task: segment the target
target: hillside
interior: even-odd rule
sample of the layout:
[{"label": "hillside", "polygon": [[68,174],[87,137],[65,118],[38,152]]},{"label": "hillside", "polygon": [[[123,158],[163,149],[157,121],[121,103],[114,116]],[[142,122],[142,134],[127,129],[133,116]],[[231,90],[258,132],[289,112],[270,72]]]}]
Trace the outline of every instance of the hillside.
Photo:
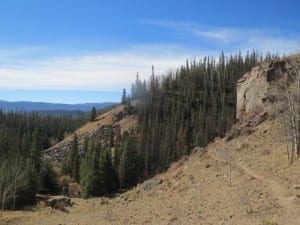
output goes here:
[{"label": "hillside", "polygon": [[[4,212],[4,218],[0,224],[25,224],[29,225],[40,224],[54,225],[61,224],[195,224],[207,224],[284,225],[300,225],[300,192],[298,188],[300,184],[300,162],[298,157],[291,164],[288,156],[291,156],[293,133],[289,127],[292,113],[291,109],[299,111],[299,106],[296,102],[298,94],[298,81],[300,65],[300,54],[279,60],[274,60],[269,63],[263,63],[254,68],[237,81],[237,122],[223,138],[216,138],[206,148],[195,147],[190,156],[184,156],[178,161],[172,164],[168,170],[147,180],[128,191],[108,198],[72,199],[75,204],[63,211],[40,208],[30,211]],[[77,131],[78,136],[90,135],[100,127],[113,124],[115,114],[123,110],[123,106],[119,106],[111,111],[98,117],[98,121],[88,124]],[[132,117],[124,117],[120,122],[121,130],[125,130],[136,121]],[[49,151],[54,152],[54,148],[61,149],[63,144],[69,142],[67,139]]]},{"label": "hillside", "polygon": [[[92,138],[100,137],[107,135],[107,131],[109,133],[111,129],[118,127],[120,128],[121,133],[136,125],[136,120],[134,115],[130,116],[126,116],[117,121],[116,115],[123,111],[125,106],[123,105],[119,105],[115,107],[115,108],[97,116],[96,120],[92,122],[88,122],[87,124],[75,131],[79,139],[79,144],[81,149],[85,138]],[[47,159],[61,162],[66,156],[69,151],[71,142],[73,138],[73,134],[72,134],[60,142],[45,151],[44,154]]]},{"label": "hillside", "polygon": [[[68,208],[69,214],[58,211],[52,211],[48,209],[40,209],[35,212],[13,212],[5,213],[2,224],[89,224],[233,224],[275,224],[283,224],[298,225],[300,220],[300,191],[294,190],[293,185],[300,183],[299,171],[300,167],[299,159],[293,165],[288,165],[286,153],[286,145],[280,132],[282,124],[280,117],[273,120],[269,120],[254,128],[255,132],[247,136],[241,136],[227,142],[225,138],[216,140],[204,149],[199,149],[189,157],[185,157],[178,162],[174,163],[168,171],[142,183],[135,188],[117,197],[109,199],[107,204],[101,204],[101,197],[87,200],[73,199],[75,204],[72,208]],[[229,154],[232,161],[232,184],[229,183]]]}]

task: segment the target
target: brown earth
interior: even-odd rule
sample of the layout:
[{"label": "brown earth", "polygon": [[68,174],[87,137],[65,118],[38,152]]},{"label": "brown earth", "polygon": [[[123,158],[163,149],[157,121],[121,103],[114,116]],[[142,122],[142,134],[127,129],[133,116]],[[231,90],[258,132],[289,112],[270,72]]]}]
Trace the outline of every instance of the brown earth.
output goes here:
[{"label": "brown earth", "polygon": [[[19,224],[30,225],[37,224],[41,225],[76,224],[84,225],[93,224],[198,224],[207,225],[211,224],[254,225],[259,224],[300,225],[300,191],[293,188],[293,184],[300,184],[300,160],[296,160],[292,165],[288,165],[286,150],[289,143],[285,142],[282,133],[282,121],[279,116],[276,120],[269,120],[255,127],[253,133],[247,136],[240,136],[228,142],[224,139],[217,139],[204,149],[198,148],[195,153],[173,164],[167,172],[158,175],[119,196],[108,199],[96,198],[87,200],[79,199],[72,199],[75,203],[74,207],[68,208],[68,213],[45,208],[32,211],[4,212],[4,217],[1,221],[0,225],[15,225]],[[230,166],[231,168],[231,186],[230,183]]]},{"label": "brown earth", "polygon": [[[282,87],[282,78],[286,78],[299,76],[300,55],[282,59],[286,61],[274,61],[243,77],[241,91],[237,109],[241,124],[236,124],[231,132],[223,139],[219,138],[205,148],[196,148],[193,155],[184,157],[179,161],[172,164],[169,170],[150,179],[123,194],[110,198],[95,198],[87,200],[79,199],[71,199],[76,203],[71,207],[62,211],[45,208],[35,209],[31,211],[4,212],[0,225],[36,225],[60,225],[129,224],[143,224],[166,225],[170,224],[237,225],[300,225],[300,190],[295,189],[293,185],[300,185],[300,161],[298,157],[292,165],[288,164],[287,149],[292,149],[284,123],[284,115],[286,104],[286,89]],[[89,124],[78,130],[79,134],[88,132],[98,126],[102,126],[113,121],[113,115],[123,108],[119,105],[114,113],[103,114],[98,121]],[[133,124],[134,118],[126,117],[121,128],[126,129]],[[290,87],[292,94],[297,93],[293,82]],[[264,83],[269,88],[265,89],[260,82]],[[260,99],[259,104],[254,103],[255,99]],[[248,81],[249,86],[245,85]]]},{"label": "brown earth", "polygon": [[[87,136],[91,134],[98,128],[102,126],[115,124],[116,123],[120,125],[122,134],[124,131],[129,129],[129,127],[134,126],[136,121],[134,118],[136,116],[128,116],[117,122],[114,122],[114,116],[120,112],[124,110],[124,105],[119,105],[113,109],[103,114],[97,116],[96,120],[92,122],[89,122],[74,132],[75,133],[79,136]],[[62,141],[48,149],[49,152],[53,149],[63,145],[72,141],[73,135],[70,135],[70,136],[66,138]]]}]

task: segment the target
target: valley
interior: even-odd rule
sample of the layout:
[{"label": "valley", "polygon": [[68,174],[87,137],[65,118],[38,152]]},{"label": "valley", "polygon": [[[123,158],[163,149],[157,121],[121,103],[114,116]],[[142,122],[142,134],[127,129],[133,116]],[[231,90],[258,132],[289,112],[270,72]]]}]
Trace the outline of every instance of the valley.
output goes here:
[{"label": "valley", "polygon": [[[247,136],[241,136],[229,141],[218,138],[205,148],[196,149],[192,155],[172,164],[169,170],[146,181],[129,191],[111,198],[93,198],[86,200],[75,198],[73,207],[67,209],[69,213],[48,209],[37,209],[33,212],[28,211],[16,212],[5,212],[3,224],[43,224],[47,225],[68,224],[173,224],[245,224],[253,225],[260,224],[286,224],[299,225],[299,215],[300,195],[299,190],[294,189],[293,185],[300,182],[298,172],[300,168],[299,160],[295,161],[292,165],[288,165],[285,148],[288,143],[282,141],[280,132],[281,122],[279,117],[274,120],[269,120],[255,127],[255,132]],[[226,150],[230,149],[232,169],[231,174],[231,186],[229,179],[229,162]]]},{"label": "valley", "polygon": [[[211,80],[206,80],[210,72],[200,79],[200,86],[186,82],[189,66],[182,68],[181,75],[163,77],[163,83],[159,83],[157,78],[152,76],[149,93],[137,77],[131,99],[123,96],[122,103],[93,117],[85,124],[51,147],[41,151],[41,165],[51,165],[44,175],[50,177],[58,192],[71,197],[71,205],[60,204],[51,207],[41,203],[24,206],[23,210],[2,210],[0,225],[45,225],[136,224],[201,224],[290,225],[298,225],[300,221],[300,184],[298,151],[297,142],[299,128],[297,124],[299,105],[298,106],[300,54],[286,57],[254,62],[256,65],[243,75],[224,73],[233,79],[229,83],[215,74]],[[201,67],[194,66],[191,79],[199,79],[197,72]],[[236,61],[234,60],[223,66],[234,69]],[[220,63],[215,71],[225,71]],[[231,88],[226,90],[231,83],[237,86]],[[178,89],[170,89],[170,83]],[[234,92],[237,98],[231,97]],[[181,87],[176,87],[176,81]],[[8,201],[8,206],[14,202]]]}]

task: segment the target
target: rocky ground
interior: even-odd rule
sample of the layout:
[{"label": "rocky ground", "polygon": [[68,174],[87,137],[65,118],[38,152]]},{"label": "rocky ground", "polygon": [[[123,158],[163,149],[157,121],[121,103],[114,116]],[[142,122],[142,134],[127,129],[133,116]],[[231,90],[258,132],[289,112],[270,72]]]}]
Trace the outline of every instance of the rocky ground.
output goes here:
[{"label": "rocky ground", "polygon": [[[113,132],[116,136],[116,130],[119,129],[120,133],[122,133],[127,130],[131,127],[136,126],[136,119],[134,115],[125,115],[121,118],[117,119],[117,114],[124,112],[124,105],[120,105],[102,114],[97,116],[96,120],[88,123],[75,131],[78,137],[79,147],[80,153],[83,154],[83,146],[86,138],[90,139],[92,138],[103,139],[112,134]],[[71,144],[73,139],[73,135],[74,134],[70,135],[60,142],[46,150],[45,150],[43,155],[47,161],[57,162],[59,163],[65,159],[70,149]],[[137,103],[133,102],[132,104],[134,105]]]},{"label": "rocky ground", "polygon": [[[300,158],[296,159],[291,165],[288,161],[288,152],[291,153],[291,143],[289,139],[291,135],[288,131],[289,122],[287,117],[283,115],[287,110],[287,86],[289,86],[290,98],[297,99],[299,74],[300,66],[300,55],[296,55],[259,66],[241,78],[238,83],[237,118],[241,124],[236,124],[232,130],[222,139],[217,139],[205,148],[196,148],[193,154],[188,157],[183,157],[179,162],[173,163],[169,170],[152,178],[124,193],[111,198],[73,199],[74,205],[61,211],[43,208],[26,211],[12,212],[4,212],[0,225],[53,225],[136,224],[145,224],[166,225],[170,224],[237,225],[300,225],[300,190],[295,189],[294,185],[300,185]],[[120,111],[122,106],[118,106],[114,114],[105,114],[98,121],[91,123],[79,130],[79,134],[92,130],[89,126],[96,127],[112,123],[114,115]],[[134,118],[126,117],[120,124],[121,130],[128,129]]]},{"label": "rocky ground", "polygon": [[279,116],[276,120],[269,120],[253,128],[253,133],[249,135],[242,135],[229,141],[225,139],[217,139],[207,147],[203,149],[197,148],[195,153],[173,164],[168,171],[155,177],[120,195],[112,198],[96,198],[87,200],[79,199],[72,199],[75,203],[73,207],[67,208],[67,211],[52,210],[47,208],[37,209],[31,211],[5,212],[1,220],[0,225],[15,225],[19,224],[30,225],[36,224],[43,225],[76,224],[74,225],[103,224],[200,224],[206,225],[225,224],[257,225],[256,224],[300,225],[300,191],[295,190],[293,185],[300,184],[300,162],[298,158],[292,165],[288,165],[286,148],[289,143],[285,142],[282,133],[282,121]]}]

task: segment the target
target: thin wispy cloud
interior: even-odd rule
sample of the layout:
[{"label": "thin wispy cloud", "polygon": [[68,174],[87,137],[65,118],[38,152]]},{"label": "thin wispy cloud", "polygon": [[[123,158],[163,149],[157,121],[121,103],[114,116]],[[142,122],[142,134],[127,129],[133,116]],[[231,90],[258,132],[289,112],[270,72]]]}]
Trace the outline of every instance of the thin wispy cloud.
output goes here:
[{"label": "thin wispy cloud", "polygon": [[185,33],[199,39],[199,45],[204,44],[207,42],[214,44],[216,48],[223,49],[231,49],[232,52],[237,51],[257,50],[263,52],[269,51],[272,52],[277,52],[281,54],[286,54],[293,53],[298,50],[299,51],[300,34],[287,35],[286,31],[278,29],[269,29],[230,27],[218,27],[198,24],[191,22],[179,22],[163,20],[143,20],[142,24],[160,27],[166,29],[172,30],[179,33]]},{"label": "thin wispy cloud", "polygon": [[240,31],[232,28],[222,28],[206,26],[195,23],[189,22],[178,22],[162,20],[143,20],[142,23],[144,24],[157,26],[182,32],[187,32],[199,38],[202,38],[216,40],[226,42],[231,41],[236,39],[236,34]]}]

